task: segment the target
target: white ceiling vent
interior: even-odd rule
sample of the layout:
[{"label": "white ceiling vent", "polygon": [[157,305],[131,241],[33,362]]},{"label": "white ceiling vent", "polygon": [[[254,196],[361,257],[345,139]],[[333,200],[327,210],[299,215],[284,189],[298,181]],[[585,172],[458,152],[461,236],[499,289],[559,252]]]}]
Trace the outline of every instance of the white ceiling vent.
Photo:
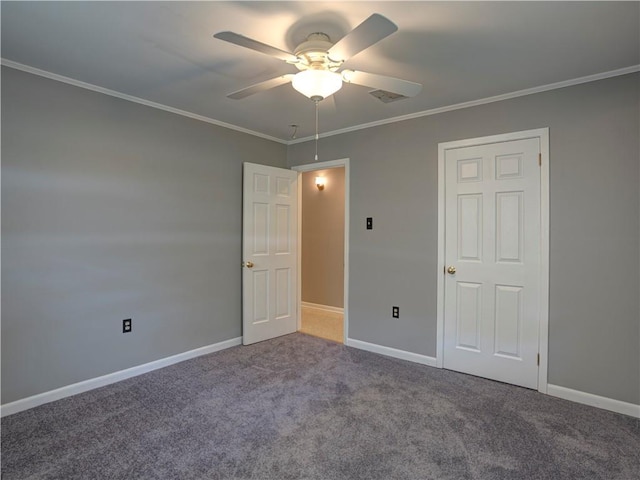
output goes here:
[{"label": "white ceiling vent", "polygon": [[389,103],[404,99],[409,97],[399,94],[382,90],[376,90],[369,92],[370,94],[384,103]]}]

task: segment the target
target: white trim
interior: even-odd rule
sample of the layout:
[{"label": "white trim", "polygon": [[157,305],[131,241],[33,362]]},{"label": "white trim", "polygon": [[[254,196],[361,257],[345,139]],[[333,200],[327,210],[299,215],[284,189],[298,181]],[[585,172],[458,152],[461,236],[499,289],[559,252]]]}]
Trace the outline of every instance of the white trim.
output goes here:
[{"label": "white trim", "polygon": [[0,416],[3,417],[36,407],[50,402],[98,388],[184,361],[242,344],[242,337],[235,338],[185,352],[151,362],[73,384],[2,405],[0,409]]},{"label": "white trim", "polygon": [[638,418],[640,418],[640,405],[634,404],[592,394],[552,384],[547,384],[547,391],[548,395],[583,404]]},{"label": "white trim", "polygon": [[477,146],[525,139],[536,138],[541,138],[545,135],[549,135],[549,128],[545,127],[545,128],[534,129],[522,131],[479,137],[452,141],[440,143],[438,147],[442,146],[444,150],[473,146]]},{"label": "white trim", "polygon": [[[302,183],[300,180],[302,173],[312,171],[324,169],[344,167],[345,186],[344,225],[344,281],[343,320],[344,330],[343,343],[347,344],[348,339],[349,325],[349,315],[348,311],[349,299],[349,236],[350,214],[350,160],[348,158],[334,160],[301,165],[291,167],[291,169],[299,172],[298,191],[298,245],[301,246],[302,224],[301,218],[302,212]],[[298,283],[298,331],[301,327],[301,305],[302,301],[301,288],[301,280]],[[301,252],[301,247],[298,250],[298,272],[302,271]]]},{"label": "white trim", "polygon": [[438,368],[443,368],[444,348],[444,288],[445,280],[444,276],[445,262],[445,253],[444,249],[445,241],[445,185],[444,164],[445,152],[443,144],[438,144],[438,217],[438,237],[437,275],[436,322],[436,363]]},{"label": "white trim", "polygon": [[3,65],[15,69],[78,87],[147,106],[193,119],[225,128],[237,131],[286,145],[287,141],[268,135],[224,122],[208,117],[158,103],[95,85],[40,69],[2,58],[0,62]]},{"label": "white trim", "polygon": [[301,301],[301,307],[306,308],[323,311],[342,314],[344,313],[344,308],[326,305],[317,304],[309,302]]},{"label": "white trim", "polygon": [[[419,118],[472,107],[483,105],[558,89],[638,72],[640,71],[640,65],[634,65],[628,67],[549,84],[499,95],[417,112],[409,114],[366,123],[332,131],[321,133],[318,138],[323,138],[402,121]],[[314,135],[293,140],[288,141],[287,144],[290,145],[314,140]]]},{"label": "white trim", "polygon": [[[614,70],[539,86],[475,100],[384,119],[344,128],[319,134],[319,138],[323,138],[388,124],[487,104],[567,87],[633,73],[640,72],[640,64]],[[295,140],[285,140],[207,117],[108,89],[19,63],[5,58],[0,58],[0,64],[12,68],[83,88],[173,113],[197,120],[245,133],[286,145],[301,143],[313,140],[314,136],[303,137]]]},{"label": "white trim", "polygon": [[[320,162],[316,162],[308,164],[299,165],[291,167],[291,169],[301,172],[306,172],[325,169],[344,167],[348,166],[349,159],[345,158],[343,159],[333,160]],[[347,186],[345,183],[345,190]]]},{"label": "white trim", "polygon": [[549,320],[550,248],[550,221],[549,217],[550,211],[550,162],[549,139],[549,128],[539,129],[540,150],[542,163],[541,167],[540,214],[541,227],[540,234],[540,289],[539,306],[540,310],[539,327],[539,350],[540,357],[538,375],[538,391],[546,394],[548,389],[548,344]]},{"label": "white trim", "polygon": [[347,338],[345,342],[347,346],[387,356],[425,365],[435,367],[436,365],[436,358],[424,355],[406,351],[358,340],[350,338]]},{"label": "white trim", "polygon": [[296,265],[298,282],[297,283],[297,300],[296,304],[297,314],[297,326],[296,330],[299,331],[302,329],[302,309],[301,305],[302,301],[302,225],[302,181],[301,174],[299,171],[297,178],[298,197],[297,198],[298,203],[297,208],[297,237],[296,239],[298,248],[297,251],[297,260]]},{"label": "white trim", "polygon": [[[606,410],[635,417],[640,419],[640,405],[634,404],[592,394],[551,384],[547,384],[547,394],[552,396]],[[432,357],[427,356],[370,343],[358,340],[347,338],[345,343],[347,346],[391,357],[435,367],[437,366],[437,359]]]},{"label": "white trim", "polygon": [[536,129],[448,142],[438,144],[438,250],[437,273],[437,330],[436,334],[437,348],[437,364],[438,368],[443,368],[444,338],[444,278],[445,256],[445,185],[444,170],[445,152],[450,149],[532,138],[538,138],[540,143],[540,152],[542,156],[541,180],[541,225],[540,292],[539,343],[540,363],[538,371],[538,392],[547,393],[548,363],[549,285],[549,134],[549,128]]}]

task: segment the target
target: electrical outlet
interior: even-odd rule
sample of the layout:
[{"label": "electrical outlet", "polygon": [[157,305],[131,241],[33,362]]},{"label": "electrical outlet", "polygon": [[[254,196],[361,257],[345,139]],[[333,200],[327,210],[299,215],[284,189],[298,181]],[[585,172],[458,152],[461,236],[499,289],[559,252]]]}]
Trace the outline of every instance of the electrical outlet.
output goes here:
[{"label": "electrical outlet", "polygon": [[393,306],[392,309],[392,318],[399,318],[399,306]]},{"label": "electrical outlet", "polygon": [[366,220],[366,229],[368,230],[372,230],[373,228],[373,218],[371,217],[367,217]]},{"label": "electrical outlet", "polygon": [[124,319],[122,322],[122,332],[125,333],[130,333],[132,330],[132,319]]}]

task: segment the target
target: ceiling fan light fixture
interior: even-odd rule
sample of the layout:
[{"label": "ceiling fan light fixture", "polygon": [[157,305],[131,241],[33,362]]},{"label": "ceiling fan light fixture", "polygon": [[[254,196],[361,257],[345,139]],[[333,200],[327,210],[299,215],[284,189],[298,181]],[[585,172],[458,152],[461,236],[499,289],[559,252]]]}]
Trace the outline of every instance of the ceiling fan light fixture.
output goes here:
[{"label": "ceiling fan light fixture", "polygon": [[292,79],[292,86],[299,92],[313,100],[321,100],[337,92],[342,86],[342,78],[340,74],[325,70],[315,70],[312,69],[298,72]]}]

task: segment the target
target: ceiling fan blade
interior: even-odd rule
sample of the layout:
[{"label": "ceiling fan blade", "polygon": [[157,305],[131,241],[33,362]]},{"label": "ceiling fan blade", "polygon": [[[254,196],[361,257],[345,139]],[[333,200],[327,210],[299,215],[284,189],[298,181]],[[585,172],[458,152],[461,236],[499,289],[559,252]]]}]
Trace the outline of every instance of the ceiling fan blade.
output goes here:
[{"label": "ceiling fan blade", "polygon": [[281,76],[270,79],[253,85],[237,91],[227,95],[228,98],[235,99],[241,99],[246,97],[290,82],[294,76],[294,74],[286,74]]},{"label": "ceiling fan blade", "polygon": [[392,22],[385,17],[379,14],[373,14],[354,29],[329,49],[328,54],[330,59],[337,62],[346,60],[381,40],[391,34],[397,31],[398,27]]},{"label": "ceiling fan blade", "polygon": [[294,63],[298,62],[298,58],[294,55],[288,52],[279,49],[236,33],[228,31],[215,33],[213,37],[233,44],[248,48],[261,53],[283,60],[289,63]]},{"label": "ceiling fan blade", "polygon": [[402,95],[406,97],[415,97],[422,89],[422,84],[387,76],[352,70],[345,70],[341,72],[342,77],[345,82],[382,90]]}]

